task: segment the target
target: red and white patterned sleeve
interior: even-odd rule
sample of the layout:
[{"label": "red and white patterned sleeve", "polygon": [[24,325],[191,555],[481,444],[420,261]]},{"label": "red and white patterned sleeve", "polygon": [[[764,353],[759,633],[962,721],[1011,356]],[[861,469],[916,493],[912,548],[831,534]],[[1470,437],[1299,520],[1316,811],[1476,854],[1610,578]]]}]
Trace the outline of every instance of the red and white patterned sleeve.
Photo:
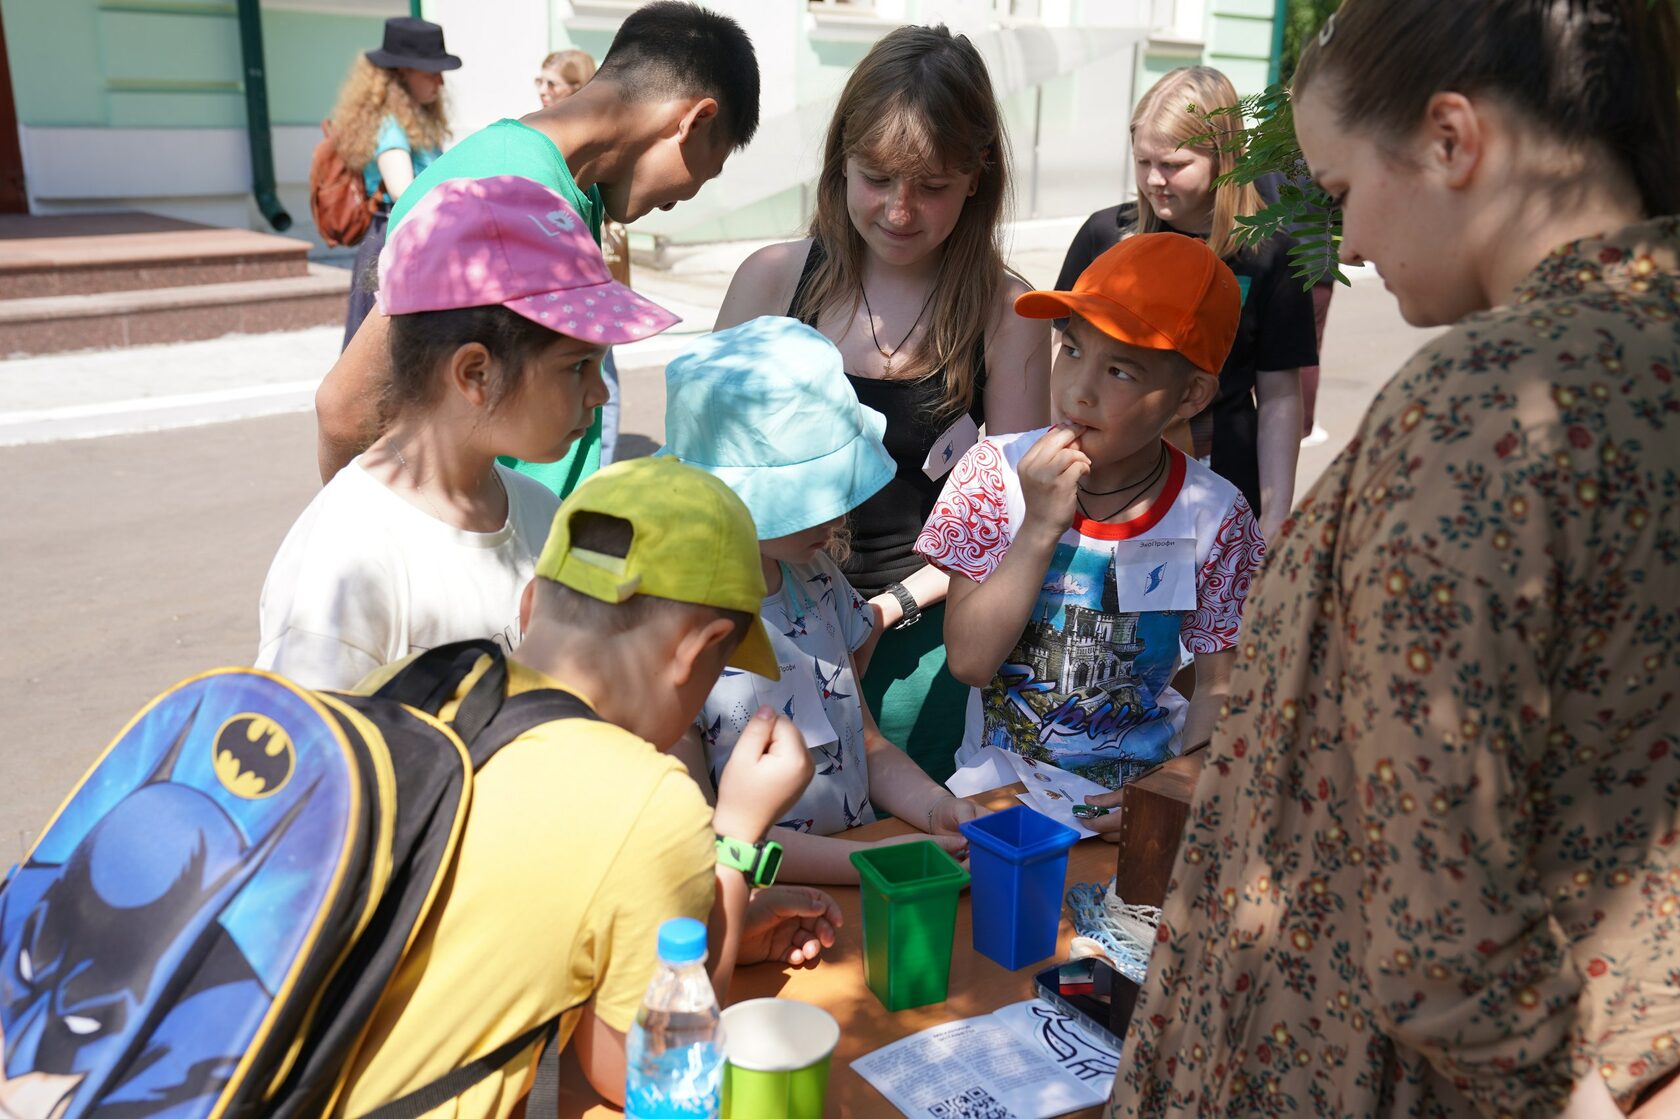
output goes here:
[{"label": "red and white patterned sleeve", "polygon": [[980,583],[996,569],[1007,549],[1010,537],[1007,509],[1005,473],[1007,469],[1001,450],[990,440],[983,440],[970,449],[957,463],[915,544],[915,551],[937,567]]},{"label": "red and white patterned sleeve", "polygon": [[1181,625],[1181,636],[1187,650],[1194,655],[1220,652],[1237,646],[1243,608],[1252,578],[1264,557],[1266,548],[1251,510],[1244,497],[1239,494],[1220,525],[1210,554],[1198,574],[1197,585],[1198,609],[1185,617]]}]

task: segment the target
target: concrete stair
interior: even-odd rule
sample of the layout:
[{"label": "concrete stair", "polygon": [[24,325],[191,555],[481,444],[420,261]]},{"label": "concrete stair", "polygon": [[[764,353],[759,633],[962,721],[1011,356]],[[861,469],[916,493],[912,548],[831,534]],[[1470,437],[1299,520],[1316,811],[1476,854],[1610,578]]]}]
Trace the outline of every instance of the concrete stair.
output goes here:
[{"label": "concrete stair", "polygon": [[80,215],[0,215],[0,357],[212,338],[231,333],[267,333],[342,322],[350,280],[349,271],[309,263],[307,242],[248,230],[216,228],[150,214],[120,213]]}]

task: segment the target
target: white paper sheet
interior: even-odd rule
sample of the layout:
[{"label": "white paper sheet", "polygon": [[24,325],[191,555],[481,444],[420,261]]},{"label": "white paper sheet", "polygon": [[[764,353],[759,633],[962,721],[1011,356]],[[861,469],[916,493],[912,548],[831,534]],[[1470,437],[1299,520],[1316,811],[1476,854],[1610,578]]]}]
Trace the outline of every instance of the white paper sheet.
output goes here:
[{"label": "white paper sheet", "polygon": [[946,783],[946,787],[957,796],[966,797],[1006,786],[1019,780],[1009,759],[1014,755],[995,746],[987,746],[978,753],[970,764],[956,771]]},{"label": "white paper sheet", "polygon": [[1079,833],[1081,840],[1095,837],[1098,833],[1087,827],[1085,822],[1072,815],[1071,809],[1059,810],[1043,806],[1026,793],[1019,793],[1016,798],[1020,803],[1073,829]]},{"label": "white paper sheet", "polygon": [[1078,831],[1083,839],[1097,835],[1072,814],[1072,805],[1085,802],[1087,796],[1102,794],[1109,792],[1104,786],[1046,763],[1036,762],[1016,754],[1005,753],[1017,781],[1021,782],[1027,791],[1019,797],[1042,814]]},{"label": "white paper sheet", "polygon": [[1072,815],[1072,805],[1083,802],[1087,796],[1109,792],[1103,786],[1049,764],[1032,761],[1018,754],[989,745],[977,753],[969,765],[958,770],[945,784],[956,795],[966,797],[1021,782],[1028,791],[1017,798],[1042,814],[1075,829],[1084,839],[1097,835]]},{"label": "white paper sheet", "polygon": [[1058,1009],[1036,999],[1001,1008],[992,1015],[943,1024],[894,1043],[854,1061],[851,1067],[880,1091],[902,1114],[922,1119],[1045,1119],[1103,1103],[1119,1062],[1117,1053],[1085,1036]]},{"label": "white paper sheet", "polygon": [[1041,999],[1030,999],[1001,1008],[990,1015],[1002,1022],[1020,1037],[1035,1044],[1049,1054],[1064,1072],[1091,1085],[1106,1099],[1118,1067],[1118,1054],[1108,1037],[1090,1035],[1060,1009]]}]

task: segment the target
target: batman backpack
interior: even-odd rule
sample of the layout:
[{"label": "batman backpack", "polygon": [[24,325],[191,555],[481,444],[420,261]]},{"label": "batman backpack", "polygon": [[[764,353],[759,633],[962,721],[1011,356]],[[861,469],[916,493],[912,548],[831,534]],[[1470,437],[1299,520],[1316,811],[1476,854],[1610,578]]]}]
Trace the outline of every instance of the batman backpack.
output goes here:
[{"label": "batman backpack", "polygon": [[[0,1113],[46,1119],[321,1115],[332,1111],[373,1010],[424,920],[453,861],[470,805],[474,774],[507,742],[549,720],[595,716],[579,699],[555,690],[506,697],[507,663],[491,642],[467,642],[426,652],[370,697],[311,691],[256,669],[222,669],[189,679],[159,696],[133,719],[84,778],[0,890]],[[373,1112],[380,1119],[418,1116],[473,1085],[556,1028],[553,1020],[435,1083]],[[447,725],[435,714],[486,656],[491,658]]]}]

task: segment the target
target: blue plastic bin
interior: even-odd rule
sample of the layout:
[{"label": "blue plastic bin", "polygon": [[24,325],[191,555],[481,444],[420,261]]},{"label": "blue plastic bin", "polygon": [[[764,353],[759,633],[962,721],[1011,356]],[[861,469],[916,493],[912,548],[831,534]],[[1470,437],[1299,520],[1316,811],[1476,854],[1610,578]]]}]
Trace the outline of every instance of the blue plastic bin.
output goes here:
[{"label": "blue plastic bin", "polygon": [[960,824],[960,829],[969,841],[974,949],[1008,969],[1014,971],[1052,955],[1056,949],[1069,848],[1080,838],[1077,832],[1023,805]]}]

